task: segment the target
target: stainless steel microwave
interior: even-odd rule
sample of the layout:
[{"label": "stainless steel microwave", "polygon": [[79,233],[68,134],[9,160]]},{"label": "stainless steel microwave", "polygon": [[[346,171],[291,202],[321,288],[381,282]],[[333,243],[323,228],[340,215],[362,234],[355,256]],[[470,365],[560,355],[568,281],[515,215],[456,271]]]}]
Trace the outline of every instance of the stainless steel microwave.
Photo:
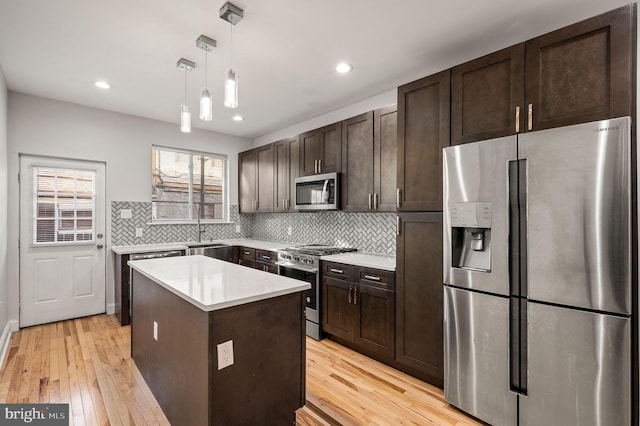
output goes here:
[{"label": "stainless steel microwave", "polygon": [[334,172],[330,173],[320,174],[295,178],[295,189],[296,197],[295,210],[335,210],[339,209],[340,191],[340,182],[339,173]]}]

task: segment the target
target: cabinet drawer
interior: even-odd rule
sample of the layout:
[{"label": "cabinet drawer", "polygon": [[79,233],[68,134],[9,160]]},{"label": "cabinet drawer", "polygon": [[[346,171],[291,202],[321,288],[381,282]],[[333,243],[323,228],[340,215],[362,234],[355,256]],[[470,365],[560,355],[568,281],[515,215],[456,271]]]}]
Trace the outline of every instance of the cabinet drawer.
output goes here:
[{"label": "cabinet drawer", "polygon": [[348,281],[353,281],[353,266],[339,263],[327,262],[322,262],[322,273],[323,277],[330,277]]},{"label": "cabinet drawer", "polygon": [[240,258],[238,264],[247,267],[254,268],[256,267],[256,263],[255,260],[247,259]]},{"label": "cabinet drawer", "polygon": [[277,253],[275,252],[270,251],[266,250],[255,250],[255,259],[260,262],[267,263],[275,263],[277,259]]},{"label": "cabinet drawer", "polygon": [[244,260],[255,260],[256,250],[253,248],[244,247],[240,247],[239,254],[239,259]]},{"label": "cabinet drawer", "polygon": [[393,291],[395,288],[395,273],[390,271],[368,268],[361,268],[356,268],[355,278],[354,281],[367,285]]}]

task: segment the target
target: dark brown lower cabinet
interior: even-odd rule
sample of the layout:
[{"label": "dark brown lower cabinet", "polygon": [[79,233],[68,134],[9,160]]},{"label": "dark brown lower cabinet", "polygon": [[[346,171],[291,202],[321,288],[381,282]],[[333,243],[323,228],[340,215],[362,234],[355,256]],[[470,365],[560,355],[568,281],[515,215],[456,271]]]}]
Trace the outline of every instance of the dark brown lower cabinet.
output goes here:
[{"label": "dark brown lower cabinet", "polygon": [[128,325],[130,322],[130,294],[129,296],[130,283],[129,268],[127,264],[129,258],[129,254],[114,254],[114,280],[115,314],[121,325]]},{"label": "dark brown lower cabinet", "polygon": [[323,279],[322,290],[323,294],[322,327],[323,331],[339,342],[383,362],[392,363],[394,352],[394,274],[391,272],[336,263],[323,262]]},{"label": "dark brown lower cabinet", "polygon": [[275,263],[277,260],[277,253],[275,252],[247,247],[237,247],[237,263],[244,266],[276,274],[278,273],[278,268]]},{"label": "dark brown lower cabinet", "polygon": [[[295,411],[305,404],[305,347],[304,293],[300,292],[209,312],[201,310],[138,272],[133,271],[133,312],[136,319],[131,328],[132,357],[167,418],[174,425],[220,425],[295,424]],[[217,344],[233,341],[233,364],[218,370]],[[157,325],[157,341],[154,337],[154,321]]]},{"label": "dark brown lower cabinet", "polygon": [[425,381],[441,388],[443,387],[443,283],[442,258],[443,252],[442,243],[442,213],[399,213],[399,233],[397,237],[396,270],[396,345],[395,358],[398,368]]}]

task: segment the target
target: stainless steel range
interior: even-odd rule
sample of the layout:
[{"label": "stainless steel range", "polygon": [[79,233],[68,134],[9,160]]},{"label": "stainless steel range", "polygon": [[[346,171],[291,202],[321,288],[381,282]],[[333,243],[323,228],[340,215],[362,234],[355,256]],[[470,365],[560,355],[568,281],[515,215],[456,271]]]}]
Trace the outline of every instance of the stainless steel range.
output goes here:
[{"label": "stainless steel range", "polygon": [[311,337],[317,340],[321,340],[321,328],[320,309],[321,305],[320,260],[321,256],[356,251],[356,249],[352,248],[341,247],[313,244],[314,245],[297,246],[284,249],[278,251],[278,274],[284,276],[308,282],[312,287],[306,291],[306,334]]}]

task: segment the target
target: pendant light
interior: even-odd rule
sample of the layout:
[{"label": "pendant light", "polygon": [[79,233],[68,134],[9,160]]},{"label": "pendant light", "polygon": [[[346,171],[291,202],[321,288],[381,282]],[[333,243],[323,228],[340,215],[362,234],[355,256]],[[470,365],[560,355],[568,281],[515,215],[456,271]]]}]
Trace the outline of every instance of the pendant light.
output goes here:
[{"label": "pendant light", "polygon": [[205,84],[200,99],[200,119],[204,121],[212,121],[212,113],[213,105],[212,98],[208,90],[207,80],[208,72],[207,61],[208,53],[216,47],[216,41],[202,34],[196,41],[196,47],[205,50]]},{"label": "pendant light", "polygon": [[195,63],[184,58],[180,58],[180,59],[177,63],[177,68],[184,71],[185,88],[184,95],[184,103],[180,105],[180,128],[181,132],[186,133],[191,133],[191,113],[189,105],[187,103],[187,72],[192,71],[195,67]]},{"label": "pendant light", "polygon": [[219,11],[220,18],[230,23],[230,58],[231,66],[226,76],[225,83],[225,92],[224,105],[229,108],[238,108],[238,77],[233,68],[232,37],[232,32],[233,26],[240,22],[243,16],[243,10],[229,2],[226,2]]}]

